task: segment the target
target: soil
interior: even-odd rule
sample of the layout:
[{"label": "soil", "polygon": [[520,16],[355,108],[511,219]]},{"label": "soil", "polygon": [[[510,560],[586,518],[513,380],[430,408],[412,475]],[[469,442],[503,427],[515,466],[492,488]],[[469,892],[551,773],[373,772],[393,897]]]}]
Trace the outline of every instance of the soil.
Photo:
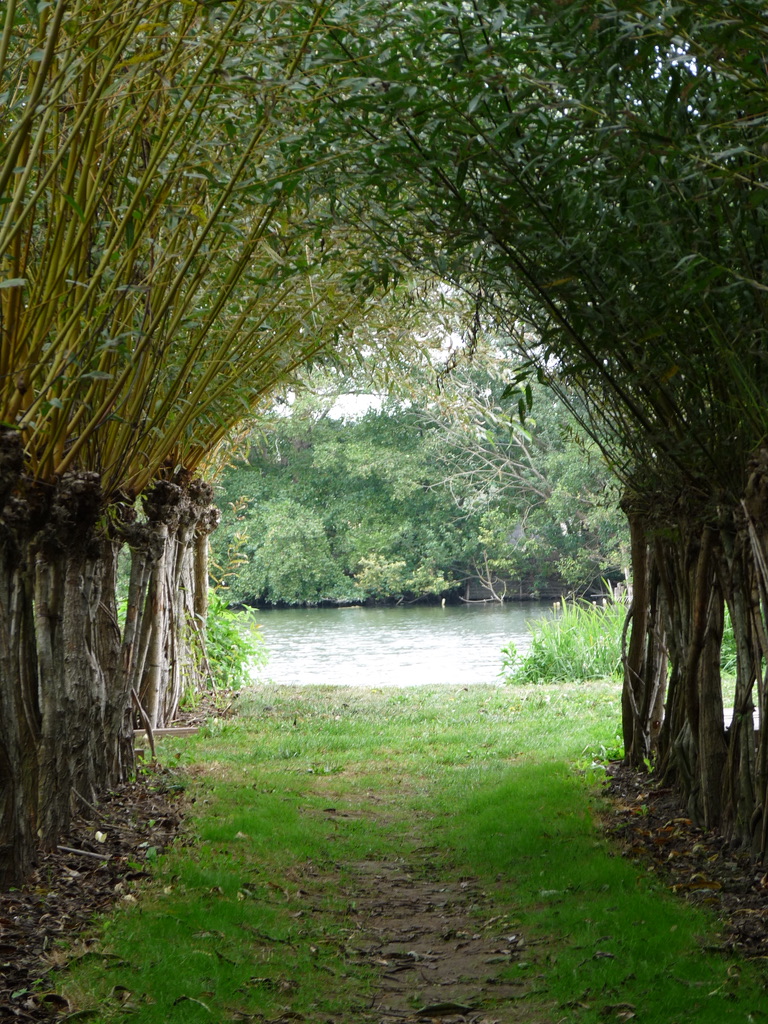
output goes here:
[{"label": "soil", "polygon": [[[428,855],[411,863],[367,861],[347,866],[353,873],[348,889],[353,898],[346,919],[355,930],[347,954],[379,970],[380,984],[365,1020],[375,1024],[439,1021],[443,1024],[521,1024],[528,1016],[522,1002],[536,981],[525,971],[530,959],[530,945],[508,917],[493,914],[493,894],[481,889],[476,879],[468,878],[451,883],[433,878]],[[520,978],[510,980],[510,966],[520,967]]]},{"label": "soil", "polygon": [[765,864],[760,866],[747,851],[733,847],[722,834],[695,826],[672,790],[654,783],[652,776],[637,773],[615,762],[609,769],[608,801],[603,817],[604,828],[625,856],[661,878],[672,893],[692,904],[710,908],[722,922],[722,942],[717,949],[750,959],[768,959],[768,875]]},{"label": "soil", "polygon": [[[546,968],[544,951],[533,950],[512,920],[493,915],[494,898],[472,878],[451,882],[433,877],[427,853],[410,861],[365,862],[346,866],[347,918],[351,932],[347,953],[350,960],[368,963],[379,971],[380,984],[372,1004],[360,1019],[372,1024],[439,1021],[443,1024],[519,1024],[529,1019],[524,1000]],[[46,975],[64,960],[89,956],[88,930],[95,916],[122,900],[134,900],[131,890],[145,876],[147,862],[173,841],[183,840],[183,779],[173,771],[150,765],[139,771],[136,781],[105,797],[97,808],[86,807],[56,851],[41,854],[38,867],[24,887],[0,894],[0,1021],[35,1022],[60,1018],[71,1009],[57,993],[45,990]],[[657,873],[673,893],[694,904],[709,906],[722,920],[722,941],[716,948],[751,958],[768,958],[768,873],[743,852],[733,850],[722,836],[693,826],[668,789],[653,786],[650,779],[613,764],[602,815],[605,830],[622,853],[645,871]],[[212,715],[225,718],[236,712],[236,699],[230,695],[180,716],[176,725],[197,725]],[[105,857],[98,833],[109,833],[111,854]],[[521,967],[519,981],[509,967]]]}]

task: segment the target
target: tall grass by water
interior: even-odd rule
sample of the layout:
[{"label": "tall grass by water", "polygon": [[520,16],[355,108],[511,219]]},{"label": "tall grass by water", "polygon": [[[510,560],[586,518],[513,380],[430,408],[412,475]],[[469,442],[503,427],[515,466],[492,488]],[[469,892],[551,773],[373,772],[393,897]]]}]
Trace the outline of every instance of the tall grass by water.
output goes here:
[{"label": "tall grass by water", "polygon": [[[567,602],[550,618],[543,618],[529,622],[532,637],[530,649],[522,655],[512,641],[502,648],[502,670],[500,674],[503,682],[514,684],[537,684],[564,681],[582,681],[594,679],[620,679],[622,674],[622,638],[628,606],[621,603],[598,605],[582,602]],[[733,627],[726,608],[720,660],[722,675],[729,680],[736,673],[736,648]]]},{"label": "tall grass by water", "polygon": [[532,638],[529,651],[522,656],[512,642],[502,648],[503,661],[502,676],[504,682],[518,684],[536,684],[563,681],[578,681],[606,678],[619,678],[621,674],[621,640],[627,609],[622,603],[597,605],[583,602],[565,602],[552,618],[538,620],[530,624]]}]

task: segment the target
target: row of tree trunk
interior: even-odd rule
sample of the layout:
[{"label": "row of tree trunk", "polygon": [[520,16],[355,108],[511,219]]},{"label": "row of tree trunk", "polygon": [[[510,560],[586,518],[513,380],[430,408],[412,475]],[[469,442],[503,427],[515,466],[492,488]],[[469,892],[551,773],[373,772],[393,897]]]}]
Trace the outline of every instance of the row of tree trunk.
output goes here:
[{"label": "row of tree trunk", "polygon": [[[26,487],[16,433],[0,436],[0,813],[0,885],[19,881],[34,863],[37,845],[54,846],[75,812],[95,805],[100,792],[127,779],[134,770],[133,735],[135,725],[154,729],[172,720],[184,691],[201,685],[207,672],[204,635],[207,592],[207,536],[218,522],[209,485],[181,478],[159,481],[144,500],[142,516],[129,501],[104,508],[97,476],[87,473],[65,475],[54,488]],[[740,505],[697,518],[682,502],[661,514],[662,503],[628,499],[634,591],[624,652],[623,729],[628,762],[640,768],[654,766],[665,782],[678,786],[693,819],[710,828],[720,828],[760,859],[768,858],[768,738],[765,733],[768,649],[768,450],[755,457]],[[734,694],[724,698],[719,665],[726,609],[733,627],[737,658]],[[124,547],[131,553],[125,607],[118,609],[118,555]],[[723,707],[733,705],[733,717],[726,723]]]},{"label": "row of tree trunk", "polygon": [[[210,486],[198,481],[161,481],[148,493],[141,518],[128,502],[104,509],[97,476],[86,473],[65,475],[54,488],[25,487],[18,435],[9,431],[0,438],[0,686],[0,886],[20,881],[34,864],[37,846],[53,847],[68,827],[73,813],[94,806],[101,792],[126,780],[134,772],[134,725],[155,728],[172,720],[184,691],[199,685],[206,672],[204,633],[207,595],[207,535],[217,522]],[[125,546],[131,554],[127,598],[118,610],[118,555]]]},{"label": "row of tree trunk", "polygon": [[[765,731],[768,653],[768,449],[753,459],[744,496],[736,508],[717,508],[708,516],[697,516],[681,504],[661,515],[662,503],[627,501],[631,527],[634,594],[629,616],[632,628],[624,650],[623,727],[627,760],[636,767],[653,766],[665,783],[678,788],[693,819],[707,828],[721,829],[737,844],[748,849],[760,860],[768,859],[768,735]],[[721,674],[721,653],[726,611],[732,624],[736,649],[736,681],[724,695]]]}]

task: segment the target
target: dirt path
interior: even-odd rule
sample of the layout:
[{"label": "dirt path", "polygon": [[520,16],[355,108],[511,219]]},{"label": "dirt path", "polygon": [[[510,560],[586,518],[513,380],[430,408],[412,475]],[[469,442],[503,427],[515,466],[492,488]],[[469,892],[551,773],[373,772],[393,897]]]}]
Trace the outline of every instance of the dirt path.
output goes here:
[{"label": "dirt path", "polygon": [[[435,850],[417,846],[420,834],[415,819],[406,834],[402,821],[391,813],[397,798],[394,794],[360,793],[356,799],[328,790],[326,794],[336,805],[323,811],[324,819],[343,829],[345,821],[365,819],[399,835],[393,843],[413,852],[390,859],[372,859],[338,863],[332,874],[310,867],[302,879],[311,906],[312,898],[330,890],[341,894],[344,905],[338,916],[346,936],[344,959],[351,965],[366,965],[379,980],[367,1013],[354,1015],[354,1024],[548,1024],[538,999],[535,1014],[526,1001],[527,994],[542,987],[543,975],[536,970],[536,960],[543,960],[543,949],[522,934],[506,899],[497,898],[491,888],[470,877],[458,877],[442,866]],[[289,1016],[263,1024],[289,1024]]]},{"label": "dirt path", "polygon": [[352,879],[346,888],[351,897],[348,918],[353,930],[348,945],[349,955],[374,967],[379,973],[379,987],[375,996],[370,1019],[386,1024],[396,1021],[440,1021],[444,1024],[514,1024],[529,1019],[521,1003],[531,983],[525,978],[509,980],[511,965],[523,966],[529,952],[525,940],[507,916],[494,914],[493,898],[472,879],[450,881],[433,877],[427,857],[417,863],[366,861],[346,866]]}]

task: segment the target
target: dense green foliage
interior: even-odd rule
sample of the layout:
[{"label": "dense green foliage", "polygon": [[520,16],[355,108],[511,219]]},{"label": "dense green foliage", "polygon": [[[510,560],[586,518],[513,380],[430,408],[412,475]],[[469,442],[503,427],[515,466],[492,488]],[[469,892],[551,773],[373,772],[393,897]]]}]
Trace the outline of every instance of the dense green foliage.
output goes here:
[{"label": "dense green foliage", "polygon": [[226,474],[221,502],[226,518],[214,538],[214,557],[220,564],[227,559],[227,545],[242,559],[235,577],[227,580],[231,600],[297,603],[316,603],[323,600],[356,601],[366,598],[442,592],[452,586],[441,570],[451,564],[466,542],[461,529],[450,521],[456,517],[444,495],[430,488],[436,478],[429,464],[429,439],[418,432],[409,416],[392,417],[371,413],[357,423],[346,425],[337,420],[290,417],[274,420],[252,447],[249,462]]},{"label": "dense green foliage", "polygon": [[245,612],[231,610],[217,592],[213,591],[209,595],[206,629],[206,640],[207,680],[211,687],[222,686],[235,689],[248,685],[253,681],[253,669],[267,665],[268,655],[262,635],[254,625],[252,616]]},{"label": "dense green foliage", "polygon": [[485,396],[473,406],[460,391],[467,379],[456,380],[453,401],[436,405],[425,388],[414,402],[392,402],[351,422],[333,418],[312,398],[296,403],[291,415],[273,416],[252,438],[249,459],[226,473],[221,489],[222,525],[213,538],[214,557],[232,602],[308,603],[425,599],[444,595],[488,599],[579,590],[593,586],[606,571],[620,571],[623,535],[619,516],[601,496],[608,480],[605,466],[587,450],[562,405],[542,396],[524,430],[501,417],[487,379],[481,388],[476,374],[472,388]]},{"label": "dense green foliage", "polygon": [[390,4],[365,0],[353,25],[345,8],[332,16],[339,28],[320,42],[335,51],[346,88],[322,129],[358,143],[339,177],[339,198],[397,260],[428,268],[475,296],[483,317],[502,323],[554,387],[575,387],[587,398],[586,418],[613,454],[616,469],[638,487],[670,479],[709,481],[716,466],[723,488],[740,487],[744,459],[765,434],[765,361],[753,354],[765,345],[766,145],[765,6],[753,0],[724,8],[721,3],[622,2],[537,4],[485,0],[470,4]]},{"label": "dense green foliage", "polygon": [[596,605],[585,602],[566,602],[552,619],[541,619],[531,624],[532,640],[530,651],[521,656],[512,642],[503,647],[504,661],[502,675],[505,682],[519,684],[585,681],[600,678],[620,678],[622,670],[622,638],[627,610],[623,604]]}]

